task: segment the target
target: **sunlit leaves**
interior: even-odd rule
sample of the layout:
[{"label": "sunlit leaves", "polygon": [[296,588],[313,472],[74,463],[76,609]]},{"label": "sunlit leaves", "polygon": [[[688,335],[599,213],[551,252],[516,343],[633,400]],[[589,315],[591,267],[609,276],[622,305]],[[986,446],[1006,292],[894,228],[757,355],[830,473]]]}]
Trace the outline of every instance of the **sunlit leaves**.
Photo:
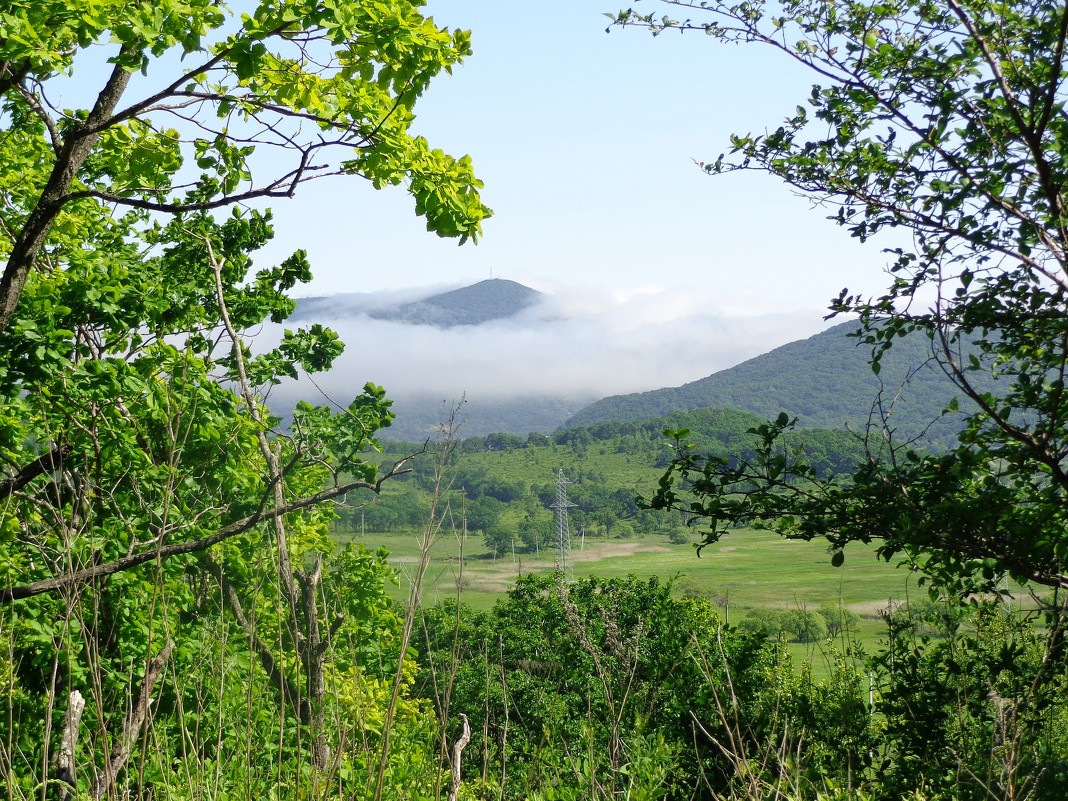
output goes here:
[{"label": "sunlit leaves", "polygon": [[[70,7],[52,2],[17,4],[0,14],[0,98],[3,102],[5,135],[0,138],[0,157],[7,168],[0,180],[0,238],[23,239],[24,248],[0,248],[7,260],[0,328],[6,326],[29,271],[76,234],[83,235],[118,205],[172,214],[228,206],[245,199],[290,196],[303,181],[330,175],[360,174],[377,186],[400,185],[409,190],[432,232],[464,241],[477,238],[490,211],[481,201],[470,159],[450,157],[410,133],[414,104],[434,76],[449,70],[471,51],[468,33],[438,28],[411,0],[380,2],[263,2],[242,17],[209,0],[164,0],[149,5],[97,0]],[[68,74],[79,50],[91,45],[108,54],[108,66],[57,87],[55,96],[72,97],[83,107],[54,107],[49,81]],[[151,84],[130,77],[137,70],[151,76]]]},{"label": "sunlit leaves", "polygon": [[[299,250],[275,265],[254,265],[253,257],[273,236],[270,212],[248,200],[289,196],[309,178],[350,173],[411,190],[432,231],[462,239],[478,236],[485,209],[469,160],[449,157],[409,133],[413,104],[430,79],[471,52],[467,34],[440,29],[410,0],[359,2],[268,0],[244,5],[247,17],[213,0],[85,0],[73,3],[16,0],[0,9],[0,252],[5,262],[0,290],[0,579],[10,639],[0,669],[13,719],[22,720],[2,767],[16,794],[52,782],[49,727],[69,689],[85,693],[89,721],[78,742],[79,777],[91,777],[122,748],[153,741],[136,770],[91,795],[125,794],[125,781],[161,786],[160,777],[180,770],[182,791],[203,794],[180,755],[196,750],[197,768],[213,774],[209,794],[265,798],[284,784],[305,797],[308,733],[336,751],[344,795],[363,790],[372,765],[346,742],[367,742],[364,730],[323,729],[327,705],[377,716],[394,699],[383,679],[395,667],[399,620],[382,588],[393,575],[383,555],[346,549],[331,563],[333,506],[348,492],[374,493],[391,473],[366,455],[393,416],[384,388],[369,384],[345,407],[298,408],[289,427],[266,407],[267,392],[278,382],[328,369],[344,347],[335,333],[320,325],[284,331],[273,348],[250,340],[268,322],[282,324],[295,308],[289,291],[312,276],[307,254]],[[123,747],[147,664],[177,640],[165,678],[152,690],[151,737]],[[395,744],[409,737],[424,747],[435,732],[429,709],[399,694]],[[232,755],[266,748],[278,755],[274,766],[234,769]],[[209,719],[219,722],[206,747],[195,732]],[[332,692],[364,693],[358,699],[326,697],[324,680]],[[432,784],[438,765],[430,759],[421,778]],[[318,771],[330,767],[316,750]]]}]

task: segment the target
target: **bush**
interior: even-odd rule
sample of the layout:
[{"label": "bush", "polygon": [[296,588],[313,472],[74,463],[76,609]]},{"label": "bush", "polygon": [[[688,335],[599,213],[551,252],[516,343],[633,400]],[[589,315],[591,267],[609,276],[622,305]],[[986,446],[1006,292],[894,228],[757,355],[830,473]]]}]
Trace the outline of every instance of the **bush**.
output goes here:
[{"label": "bush", "polygon": [[807,609],[798,609],[787,613],[784,624],[785,630],[793,635],[796,642],[807,643],[821,641],[827,639],[829,635],[827,622],[821,614]]}]

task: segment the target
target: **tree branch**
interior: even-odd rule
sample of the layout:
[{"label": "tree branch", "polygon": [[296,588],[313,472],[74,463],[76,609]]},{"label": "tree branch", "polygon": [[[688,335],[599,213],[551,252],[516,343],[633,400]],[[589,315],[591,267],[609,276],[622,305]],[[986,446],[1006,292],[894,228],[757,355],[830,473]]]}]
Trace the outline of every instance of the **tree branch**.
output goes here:
[{"label": "tree branch", "polygon": [[21,469],[17,474],[0,482],[0,500],[6,499],[19,490],[35,478],[47,472],[61,469],[64,460],[72,451],[71,445],[60,445],[52,449]]},{"label": "tree branch", "polygon": [[251,647],[256,653],[269,680],[281,696],[284,704],[294,711],[298,708],[299,693],[293,686],[279,666],[268,644],[259,637],[254,626],[245,614],[236,590],[230,582],[226,580],[221,566],[207,554],[203,560],[210,572],[217,580],[223,593],[224,602],[248,638]]},{"label": "tree branch", "polygon": [[51,578],[0,589],[0,603],[6,603],[50,592],[128,570],[150,561],[166,559],[178,555],[201,552],[217,544],[247,531],[260,523],[271,519],[277,514],[285,514],[314,506],[341,496],[358,489],[367,489],[377,494],[385,482],[394,477],[410,472],[405,466],[411,457],[405,457],[374,482],[356,481],[336,486],[315,494],[288,503],[278,509],[274,507],[263,509],[234,521],[211,534],[194,540],[160,546],[147,551],[138,552],[109,562]]},{"label": "tree branch", "polygon": [[30,73],[33,65],[28,61],[23,62],[17,66],[13,66],[8,62],[4,61],[0,66],[0,95],[5,94],[13,88],[19,85]]},{"label": "tree branch", "polygon": [[5,330],[13,317],[31,268],[62,206],[68,201],[70,186],[99,138],[104,121],[109,118],[129,83],[131,75],[127,70],[116,64],[84,123],[73,130],[65,140],[46,185],[12,246],[0,283],[0,331]]},{"label": "tree branch", "polygon": [[464,749],[470,740],[471,731],[467,715],[460,712],[460,717],[462,721],[462,735],[454,744],[452,751],[450,787],[447,801],[457,801],[461,782],[461,757]]}]

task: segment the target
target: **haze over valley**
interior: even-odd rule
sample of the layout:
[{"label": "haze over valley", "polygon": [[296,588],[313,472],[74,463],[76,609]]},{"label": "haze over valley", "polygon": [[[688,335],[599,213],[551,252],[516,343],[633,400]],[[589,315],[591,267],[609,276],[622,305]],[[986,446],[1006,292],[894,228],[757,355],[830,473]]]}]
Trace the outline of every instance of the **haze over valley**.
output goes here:
[{"label": "haze over valley", "polygon": [[340,333],[348,348],[329,373],[276,388],[271,397],[275,409],[284,413],[298,401],[347,403],[368,380],[384,386],[398,414],[393,426],[381,433],[384,438],[417,441],[433,436],[452,405],[465,398],[462,435],[549,433],[562,427],[645,420],[706,407],[734,408],[771,418],[784,410],[803,426],[862,431],[882,392],[882,415],[892,419],[899,437],[919,435],[946,445],[953,437],[958,418],[939,418],[955,392],[940,370],[928,364],[929,344],[921,337],[911,337],[890,352],[879,377],[868,366],[869,349],[850,336],[857,323],[785,317],[746,317],[719,313],[706,299],[661,292],[614,294],[567,286],[536,289],[502,278],[457,288],[391,293],[344,294],[300,299],[289,326],[322,322]]},{"label": "haze over valley", "polygon": [[[652,390],[691,382],[826,327],[817,310],[789,315],[747,315],[719,308],[713,296],[673,290],[608,291],[589,286],[556,284],[530,287],[503,279],[491,279],[466,287],[429,287],[420,291],[353,293],[299,299],[296,313],[283,327],[292,328],[318,322],[338,331],[347,348],[329,373],[275,388],[270,399],[276,409],[289,409],[299,398],[314,403],[325,402],[320,390],[337,403],[346,403],[369,380],[386,387],[399,417],[385,437],[417,440],[431,433],[445,406],[466,397],[464,434],[547,432],[561,426],[573,413],[604,396]],[[257,340],[265,346],[273,344],[283,326],[269,326]]]}]

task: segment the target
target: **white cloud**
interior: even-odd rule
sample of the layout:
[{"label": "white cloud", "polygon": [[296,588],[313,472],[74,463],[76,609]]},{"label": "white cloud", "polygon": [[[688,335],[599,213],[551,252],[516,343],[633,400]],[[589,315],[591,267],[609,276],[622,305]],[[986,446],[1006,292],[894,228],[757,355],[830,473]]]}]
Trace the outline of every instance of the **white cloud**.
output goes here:
[{"label": "white cloud", "polygon": [[[364,315],[348,319],[319,318],[339,333],[348,346],[330,373],[314,379],[334,400],[347,401],[369,380],[385,386],[392,397],[435,394],[443,398],[498,399],[527,395],[593,398],[677,385],[698,379],[796,339],[809,336],[824,328],[819,308],[775,315],[725,313],[708,292],[652,287],[609,293],[574,285],[538,286],[545,294],[544,301],[511,319],[445,329],[372,319]],[[411,295],[375,294],[359,296],[366,309],[411,299]],[[298,387],[278,387],[275,395],[315,398],[315,389],[304,380]],[[265,330],[258,340],[262,348],[277,340],[278,330]]]}]

